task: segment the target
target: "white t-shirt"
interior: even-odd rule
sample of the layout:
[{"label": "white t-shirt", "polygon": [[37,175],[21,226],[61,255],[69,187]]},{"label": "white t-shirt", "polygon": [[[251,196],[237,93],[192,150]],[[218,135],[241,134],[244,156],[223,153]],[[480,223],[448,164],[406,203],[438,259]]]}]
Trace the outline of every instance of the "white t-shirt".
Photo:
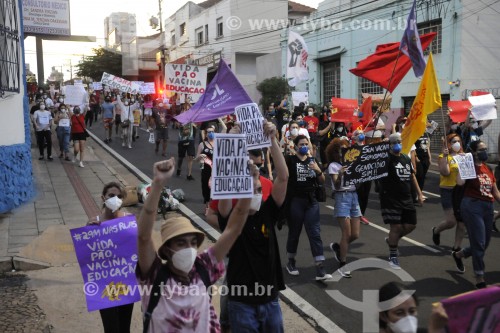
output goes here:
[{"label": "white t-shirt", "polygon": [[[342,167],[343,166],[336,162],[331,162],[328,167],[328,171],[329,175],[338,175],[340,170]],[[355,191],[356,189],[355,185],[351,185],[346,187],[341,187],[338,189],[336,189],[333,183],[332,177],[329,178],[332,180],[332,187],[334,191],[339,191],[337,192],[344,191]]]},{"label": "white t-shirt", "polygon": [[33,118],[35,122],[37,131],[48,130],[50,129],[50,121],[52,120],[52,116],[50,111],[46,110],[38,110],[34,112]]}]

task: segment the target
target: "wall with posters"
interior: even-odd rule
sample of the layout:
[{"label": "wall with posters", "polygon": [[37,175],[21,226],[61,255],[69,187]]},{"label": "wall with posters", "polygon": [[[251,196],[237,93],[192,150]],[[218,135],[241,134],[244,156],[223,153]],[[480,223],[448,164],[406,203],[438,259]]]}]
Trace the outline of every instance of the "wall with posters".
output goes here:
[{"label": "wall with posters", "polygon": [[[2,99],[0,97],[0,115],[2,120],[0,124],[0,170],[2,170],[2,177],[0,177],[0,213],[4,213],[11,210],[32,198],[34,193],[32,174],[30,125],[28,103],[28,98],[26,94],[24,56],[24,42],[22,17],[18,16],[22,11],[22,0],[7,2],[5,15],[13,15],[17,14],[17,17],[13,17],[13,21],[21,28],[19,34],[19,49],[17,54],[20,77],[19,80],[19,93],[12,93],[6,92]],[[7,5],[13,6],[12,8]]]}]

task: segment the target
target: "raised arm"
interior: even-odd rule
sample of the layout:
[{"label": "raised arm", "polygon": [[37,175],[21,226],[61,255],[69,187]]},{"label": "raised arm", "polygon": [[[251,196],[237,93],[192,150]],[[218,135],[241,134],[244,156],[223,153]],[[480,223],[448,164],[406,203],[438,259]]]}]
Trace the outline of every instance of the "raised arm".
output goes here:
[{"label": "raised arm", "polygon": [[271,155],[274,163],[276,173],[276,177],[274,181],[272,192],[272,196],[277,206],[281,206],[285,200],[289,175],[287,166],[285,160],[284,155],[282,154],[280,146],[276,137],[277,130],[275,125],[273,123],[265,121],[264,124],[264,135],[270,138],[271,143],[271,147],[269,149]]},{"label": "raised arm", "polygon": [[147,197],[140,214],[138,222],[138,253],[139,259],[138,263],[141,270],[144,273],[149,271],[156,257],[156,252],[152,238],[153,227],[156,220],[158,204],[162,190],[167,183],[168,179],[172,176],[175,169],[175,161],[173,157],[171,159],[154,163],[153,172],[154,175],[149,195]]}]

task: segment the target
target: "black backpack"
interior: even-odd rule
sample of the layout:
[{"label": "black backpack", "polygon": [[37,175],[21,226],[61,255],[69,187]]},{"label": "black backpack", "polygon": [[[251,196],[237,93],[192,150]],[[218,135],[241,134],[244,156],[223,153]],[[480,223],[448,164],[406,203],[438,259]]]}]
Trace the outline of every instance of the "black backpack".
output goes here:
[{"label": "black backpack", "polygon": [[[144,313],[143,320],[143,333],[147,333],[151,319],[152,313],[157,305],[161,296],[160,287],[161,283],[167,281],[170,276],[170,272],[166,264],[161,266],[158,272],[151,290],[151,294],[146,312]],[[196,271],[200,276],[207,290],[211,285],[209,274],[205,267],[199,262],[195,260],[195,267]]]}]

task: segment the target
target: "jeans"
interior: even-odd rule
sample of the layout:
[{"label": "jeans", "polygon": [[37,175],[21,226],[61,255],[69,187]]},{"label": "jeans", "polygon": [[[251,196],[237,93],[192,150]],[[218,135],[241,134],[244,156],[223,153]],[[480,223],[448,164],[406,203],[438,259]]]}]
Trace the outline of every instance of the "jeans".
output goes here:
[{"label": "jeans", "polygon": [[267,303],[259,305],[248,304],[229,300],[228,304],[229,314],[229,318],[232,332],[245,333],[256,333],[260,332],[265,333],[270,332],[277,333],[284,332],[283,322],[281,310],[278,299],[276,299]]},{"label": "jeans", "polygon": [[288,258],[294,258],[296,254],[302,227],[304,226],[310,243],[311,251],[315,261],[324,261],[325,259],[323,252],[323,245],[320,234],[320,211],[318,202],[314,199],[310,199],[309,197],[295,197],[290,200],[289,206],[288,223],[289,227],[286,248],[287,248]]},{"label": "jeans", "polygon": [[68,126],[62,127],[64,126],[58,126],[56,129],[57,136],[59,144],[60,150],[61,152],[68,153],[69,151],[70,136],[71,132],[71,128]]},{"label": "jeans", "polygon": [[477,276],[483,276],[485,267],[483,258],[490,241],[493,224],[494,211],[493,208],[493,202],[484,201],[468,197],[463,197],[461,205],[461,214],[469,236],[470,246],[462,250],[466,258],[467,257],[472,256],[473,269]]}]

